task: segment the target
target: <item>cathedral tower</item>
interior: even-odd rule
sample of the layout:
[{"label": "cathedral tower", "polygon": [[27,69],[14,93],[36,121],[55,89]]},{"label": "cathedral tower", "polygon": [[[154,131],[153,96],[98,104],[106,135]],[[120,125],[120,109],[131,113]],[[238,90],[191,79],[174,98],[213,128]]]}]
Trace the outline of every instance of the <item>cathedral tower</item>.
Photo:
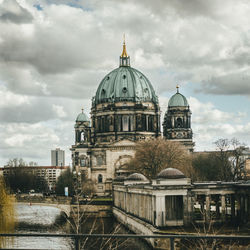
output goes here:
[{"label": "cathedral tower", "polygon": [[171,140],[178,141],[184,145],[190,152],[194,152],[193,151],[194,144],[192,138],[193,136],[191,126],[191,112],[186,97],[179,93],[179,86],[177,86],[177,93],[172,96],[169,101],[167,110],[164,117],[163,128],[163,135],[167,140]]}]

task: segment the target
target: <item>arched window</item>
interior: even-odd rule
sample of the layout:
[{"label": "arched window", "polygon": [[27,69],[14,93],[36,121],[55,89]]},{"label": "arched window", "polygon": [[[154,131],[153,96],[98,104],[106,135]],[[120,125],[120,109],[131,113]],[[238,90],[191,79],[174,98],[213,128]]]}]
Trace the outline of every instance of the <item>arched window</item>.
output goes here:
[{"label": "arched window", "polygon": [[85,136],[84,132],[81,132],[81,141],[85,141]]},{"label": "arched window", "polygon": [[149,131],[153,131],[153,120],[154,118],[151,114],[148,119],[148,129]]},{"label": "arched window", "polygon": [[98,183],[102,183],[103,181],[103,177],[100,173],[98,176]]},{"label": "arched window", "polygon": [[176,127],[178,128],[182,128],[183,127],[183,123],[181,118],[177,118],[176,123]]},{"label": "arched window", "polygon": [[80,159],[80,163],[81,167],[87,166],[86,165],[86,159],[84,158],[82,159]]},{"label": "arched window", "polygon": [[122,122],[124,123],[122,123],[123,131],[129,131],[129,116],[125,115],[124,114],[123,118]]}]

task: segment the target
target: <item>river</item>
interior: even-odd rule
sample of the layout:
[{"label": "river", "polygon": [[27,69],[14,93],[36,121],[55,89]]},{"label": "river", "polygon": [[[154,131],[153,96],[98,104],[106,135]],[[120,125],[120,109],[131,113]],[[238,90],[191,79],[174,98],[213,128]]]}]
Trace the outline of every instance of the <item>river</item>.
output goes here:
[{"label": "river", "polygon": [[[16,207],[16,217],[17,225],[15,231],[17,233],[50,233],[57,234],[74,233],[74,231],[70,225],[69,221],[62,219],[61,210],[54,207],[41,205],[17,204]],[[7,247],[13,249],[74,249],[74,241],[69,238],[57,238],[15,237],[12,241],[8,241]],[[121,249],[146,250],[151,249],[146,243],[140,240],[131,239],[123,240],[106,240],[96,239],[82,242],[82,249]],[[131,233],[121,225],[118,224],[114,218],[95,218],[97,219],[87,218],[82,222],[81,231],[83,233]]]}]

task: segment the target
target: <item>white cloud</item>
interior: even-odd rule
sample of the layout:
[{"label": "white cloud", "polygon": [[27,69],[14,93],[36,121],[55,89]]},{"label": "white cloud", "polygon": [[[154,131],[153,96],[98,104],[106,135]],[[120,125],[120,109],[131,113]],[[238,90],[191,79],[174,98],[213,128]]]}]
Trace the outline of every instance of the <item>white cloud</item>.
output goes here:
[{"label": "white cloud", "polygon": [[203,103],[197,99],[192,97],[188,100],[192,110],[192,127],[194,135],[194,142],[195,140],[197,150],[215,150],[215,147],[212,143],[221,138],[226,138],[230,139],[234,137],[245,143],[250,143],[250,123],[245,123],[243,119],[246,117],[246,113],[238,112],[225,112],[216,108],[211,102]]},{"label": "white cloud", "polygon": [[8,106],[19,106],[23,104],[30,104],[30,98],[28,96],[15,94],[10,91],[7,90],[6,87],[2,86],[0,86],[0,97],[1,95],[0,102],[0,108]]},{"label": "white cloud", "polygon": [[[195,86],[197,91],[214,95],[233,95],[250,96],[249,81],[249,65],[250,45],[249,18],[250,4],[248,0],[228,1],[213,0],[209,1],[193,0],[186,1],[170,0],[119,1],[115,0],[92,1],[88,0],[70,1],[40,0],[41,12],[34,5],[39,3],[35,0],[0,0],[0,84],[0,106],[2,145],[3,159],[13,157],[18,151],[21,157],[33,157],[39,161],[49,157],[49,149],[58,146],[68,148],[73,142],[75,118],[82,107],[89,112],[92,98],[101,79],[118,65],[118,59],[121,52],[122,34],[126,33],[127,47],[132,67],[137,68],[149,78],[159,97],[162,115],[167,107],[168,97],[164,97],[168,91],[174,90],[177,83],[181,82],[183,87],[189,88],[191,82]],[[193,97],[189,99],[193,117],[193,129],[198,149],[212,147],[212,142],[219,137],[238,137],[240,140],[250,142],[250,133],[249,114],[245,111],[233,112],[228,108],[223,110],[210,102],[203,102]]]},{"label": "white cloud", "polygon": [[63,106],[58,105],[54,105],[54,103],[52,107],[53,109],[56,113],[59,118],[67,117],[65,116],[67,115],[66,112],[64,110]]}]

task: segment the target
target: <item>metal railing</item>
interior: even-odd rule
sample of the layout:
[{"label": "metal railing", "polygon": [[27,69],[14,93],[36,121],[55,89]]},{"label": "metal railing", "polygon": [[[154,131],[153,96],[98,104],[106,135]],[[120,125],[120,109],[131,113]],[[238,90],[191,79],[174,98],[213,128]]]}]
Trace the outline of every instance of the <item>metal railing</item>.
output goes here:
[{"label": "metal railing", "polygon": [[175,239],[185,239],[189,240],[193,239],[214,240],[230,240],[245,241],[249,241],[249,245],[250,243],[250,236],[246,236],[224,235],[216,235],[210,236],[206,235],[200,236],[202,235],[147,235],[125,234],[56,234],[38,233],[34,233],[30,234],[26,233],[2,233],[1,232],[0,237],[40,237],[63,238],[69,238],[74,239],[75,244],[75,248],[76,250],[80,250],[80,239],[83,238],[122,238],[129,239],[127,238],[144,239],[169,239],[170,241],[170,250],[175,250]]}]

